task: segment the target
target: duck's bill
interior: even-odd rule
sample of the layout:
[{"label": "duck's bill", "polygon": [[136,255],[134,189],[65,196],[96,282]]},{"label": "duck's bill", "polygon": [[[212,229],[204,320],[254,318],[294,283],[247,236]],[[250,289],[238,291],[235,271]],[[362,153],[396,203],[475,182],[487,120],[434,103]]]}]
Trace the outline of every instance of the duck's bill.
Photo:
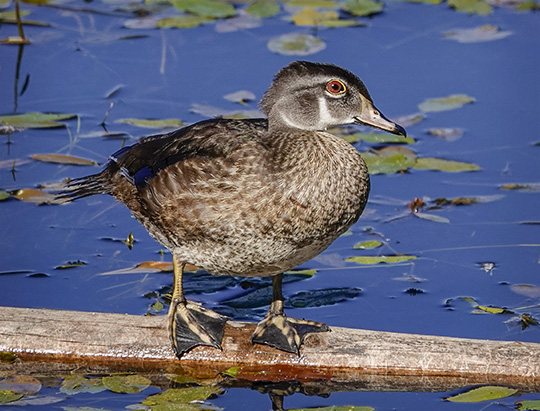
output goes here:
[{"label": "duck's bill", "polygon": [[370,111],[369,109],[365,115],[363,112],[361,117],[355,117],[355,121],[357,124],[370,126],[385,131],[398,135],[405,136],[407,135],[405,129],[399,125],[387,119],[380,111],[373,107]]}]

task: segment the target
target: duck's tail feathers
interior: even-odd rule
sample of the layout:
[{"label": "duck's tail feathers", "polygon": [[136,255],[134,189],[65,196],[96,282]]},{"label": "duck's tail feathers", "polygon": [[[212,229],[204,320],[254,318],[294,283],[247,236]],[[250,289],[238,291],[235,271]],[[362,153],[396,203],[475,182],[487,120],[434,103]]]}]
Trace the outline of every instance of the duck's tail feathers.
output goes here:
[{"label": "duck's tail feathers", "polygon": [[102,173],[97,174],[70,180],[66,185],[62,191],[55,195],[58,200],[67,200],[65,201],[76,200],[82,198],[99,194],[105,194],[109,193],[103,177]]}]

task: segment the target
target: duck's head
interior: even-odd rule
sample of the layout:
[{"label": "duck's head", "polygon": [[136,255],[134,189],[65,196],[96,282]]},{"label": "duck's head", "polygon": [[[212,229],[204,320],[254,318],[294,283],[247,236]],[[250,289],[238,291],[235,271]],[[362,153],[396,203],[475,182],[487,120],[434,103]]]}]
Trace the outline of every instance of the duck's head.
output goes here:
[{"label": "duck's head", "polygon": [[305,130],[325,130],[329,127],[350,124],[368,125],[391,133],[405,136],[406,132],[404,128],[386,118],[375,106],[363,82],[352,73],[335,65],[296,61],[286,66],[278,72],[271,86],[260,101],[260,109],[267,115],[270,128],[277,127],[290,127]]}]

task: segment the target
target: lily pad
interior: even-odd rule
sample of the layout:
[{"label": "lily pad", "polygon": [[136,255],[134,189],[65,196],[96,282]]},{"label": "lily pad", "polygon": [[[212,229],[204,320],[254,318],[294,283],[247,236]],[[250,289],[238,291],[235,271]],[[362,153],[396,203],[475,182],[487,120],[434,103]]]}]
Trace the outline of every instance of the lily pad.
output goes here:
[{"label": "lily pad", "polygon": [[0,381],[0,391],[10,391],[17,394],[30,395],[36,394],[41,390],[42,386],[41,382],[35,378],[31,376],[14,376],[12,377],[8,377]]},{"label": "lily pad", "polygon": [[435,112],[446,111],[461,108],[464,104],[469,104],[475,101],[475,98],[464,94],[455,94],[443,97],[427,99],[418,106],[421,111],[426,112]]},{"label": "lily pad", "polygon": [[148,397],[141,404],[151,407],[152,410],[156,411],[177,409],[181,409],[187,411],[194,411],[203,409],[199,403],[207,399],[212,395],[216,395],[222,392],[221,388],[216,386],[200,386],[202,387],[179,388],[171,388],[161,393],[155,394]]},{"label": "lily pad", "polygon": [[279,5],[271,1],[255,1],[246,8],[246,12],[256,17],[261,18],[266,18],[271,17],[277,15],[280,11]]},{"label": "lily pad", "polygon": [[482,386],[484,387],[475,388],[463,393],[452,396],[445,399],[447,401],[453,402],[468,403],[474,403],[486,401],[492,401],[498,399],[505,398],[515,394],[518,390],[506,387],[500,386]]},{"label": "lily pad", "polygon": [[191,15],[183,15],[181,16],[175,16],[159,19],[155,25],[159,28],[191,28],[195,27],[214,21],[214,19],[205,16]]},{"label": "lily pad", "polygon": [[3,201],[9,198],[10,196],[11,195],[7,192],[3,190],[0,190],[0,201]]},{"label": "lily pad", "polygon": [[238,16],[222,20],[217,23],[215,27],[216,32],[221,33],[229,33],[241,30],[256,28],[262,26],[262,21],[258,18],[248,14],[243,14]]},{"label": "lily pad", "polygon": [[359,243],[356,244],[352,247],[355,249],[360,249],[364,250],[367,249],[372,249],[377,248],[383,245],[384,244],[380,241],[376,240],[372,240],[370,241],[366,241]]},{"label": "lily pad", "polygon": [[1,116],[0,117],[0,125],[6,126],[10,126],[18,128],[50,128],[63,127],[66,125],[58,121],[73,119],[77,115],[71,114],[53,114],[49,113],[29,112],[31,113]]},{"label": "lily pad", "polygon": [[418,158],[415,163],[410,167],[417,169],[435,170],[438,171],[455,172],[478,171],[482,168],[476,164],[443,159],[433,158],[425,157],[427,158]]},{"label": "lily pad", "polygon": [[77,375],[75,376],[67,376],[62,382],[60,388],[60,392],[69,395],[73,395],[81,393],[98,393],[106,390],[108,388],[105,387],[101,378],[87,378],[81,375]]},{"label": "lily pad", "polygon": [[136,126],[143,128],[168,129],[173,129],[181,127],[184,123],[177,119],[145,119],[127,118],[123,118],[115,121],[115,123],[119,123],[128,124]]},{"label": "lily pad", "polygon": [[513,312],[504,308],[485,306],[478,305],[476,308],[477,309],[487,313],[494,314],[512,314]]},{"label": "lily pad", "polygon": [[458,29],[444,32],[443,34],[444,38],[456,41],[460,43],[474,43],[492,41],[506,38],[514,33],[510,31],[501,31],[499,27],[497,26],[487,24],[477,27],[469,29]]},{"label": "lily pad", "polygon": [[292,19],[293,23],[299,26],[315,26],[338,27],[348,27],[361,25],[362,23],[352,19],[340,19],[338,12],[334,10],[325,11],[321,11],[311,8],[305,8],[293,15]]},{"label": "lily pad", "polygon": [[15,362],[16,362],[17,358],[18,358],[16,354],[10,351],[0,351],[0,363],[4,363],[11,364]]},{"label": "lily pad", "polygon": [[356,133],[343,136],[348,142],[352,143],[360,141],[365,141],[373,143],[384,143],[411,144],[415,142],[413,138],[390,134],[388,133]]},{"label": "lily pad", "polygon": [[267,45],[268,49],[273,52],[284,55],[291,55],[304,56],[318,53],[326,48],[326,43],[321,39],[309,34],[297,33],[290,33],[275,37],[270,39]]},{"label": "lily pad", "polygon": [[487,2],[483,0],[448,0],[448,5],[458,11],[470,14],[487,15],[492,13],[493,9],[491,5]]},{"label": "lily pad", "polygon": [[523,411],[524,410],[540,410],[540,400],[524,400],[522,401],[516,402],[517,407],[518,406],[517,410]]},{"label": "lily pad", "polygon": [[0,390],[0,404],[6,404],[17,400],[23,397],[23,394],[18,394],[8,390]]},{"label": "lily pad", "polygon": [[10,193],[14,198],[21,201],[34,203],[41,204],[62,204],[66,201],[57,199],[55,195],[38,189],[28,188],[30,189],[21,189],[14,191]]},{"label": "lily pad", "polygon": [[358,16],[369,16],[380,13],[384,8],[384,4],[378,1],[370,0],[348,0],[343,6],[343,10],[353,15]]},{"label": "lily pad", "polygon": [[420,212],[414,212],[413,215],[419,218],[430,221],[434,222],[443,223],[449,223],[450,221],[448,218],[432,214]]},{"label": "lily pad", "polygon": [[370,264],[389,263],[387,264],[399,263],[413,260],[418,258],[417,256],[407,255],[383,255],[379,256],[359,256],[347,258],[346,261],[352,262],[360,264]]},{"label": "lily pad", "polygon": [[401,153],[397,153],[389,155],[383,155],[370,152],[362,152],[362,156],[368,168],[370,174],[392,174],[400,171],[404,171],[413,166],[416,162],[416,160]]},{"label": "lily pad", "polygon": [[123,375],[107,376],[102,378],[103,384],[107,389],[113,392],[118,393],[137,393],[141,392],[150,386],[151,382],[149,379],[141,375],[135,374],[129,375]]},{"label": "lily pad", "polygon": [[173,6],[182,12],[188,12],[200,16],[208,17],[216,19],[223,18],[232,17],[236,15],[236,9],[231,4],[219,1],[211,0],[169,0]]},{"label": "lily pad", "polygon": [[540,298],[540,287],[538,286],[531,285],[527,284],[514,284],[510,286],[510,289],[515,293],[526,296],[530,298]]},{"label": "lily pad", "polygon": [[69,165],[92,166],[98,166],[98,164],[94,161],[78,157],[68,155],[56,154],[34,154],[30,156],[34,160],[44,162],[52,163]]}]

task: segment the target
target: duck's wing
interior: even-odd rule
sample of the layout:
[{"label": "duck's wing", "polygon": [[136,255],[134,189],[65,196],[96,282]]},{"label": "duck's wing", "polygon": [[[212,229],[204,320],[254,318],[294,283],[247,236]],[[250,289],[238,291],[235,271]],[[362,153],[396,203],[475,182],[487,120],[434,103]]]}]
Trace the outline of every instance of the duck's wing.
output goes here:
[{"label": "duck's wing", "polygon": [[239,147],[249,141],[259,139],[260,135],[267,129],[267,119],[232,120],[224,119],[212,119],[199,122],[187,127],[176,130],[170,133],[150,136],[140,140],[132,146],[125,147],[112,154],[105,169],[100,173],[72,180],[62,192],[56,196],[61,199],[76,199],[98,194],[110,194],[116,196],[119,190],[124,193],[137,191],[144,188],[161,170],[178,163],[197,158],[206,159],[225,158]]}]

